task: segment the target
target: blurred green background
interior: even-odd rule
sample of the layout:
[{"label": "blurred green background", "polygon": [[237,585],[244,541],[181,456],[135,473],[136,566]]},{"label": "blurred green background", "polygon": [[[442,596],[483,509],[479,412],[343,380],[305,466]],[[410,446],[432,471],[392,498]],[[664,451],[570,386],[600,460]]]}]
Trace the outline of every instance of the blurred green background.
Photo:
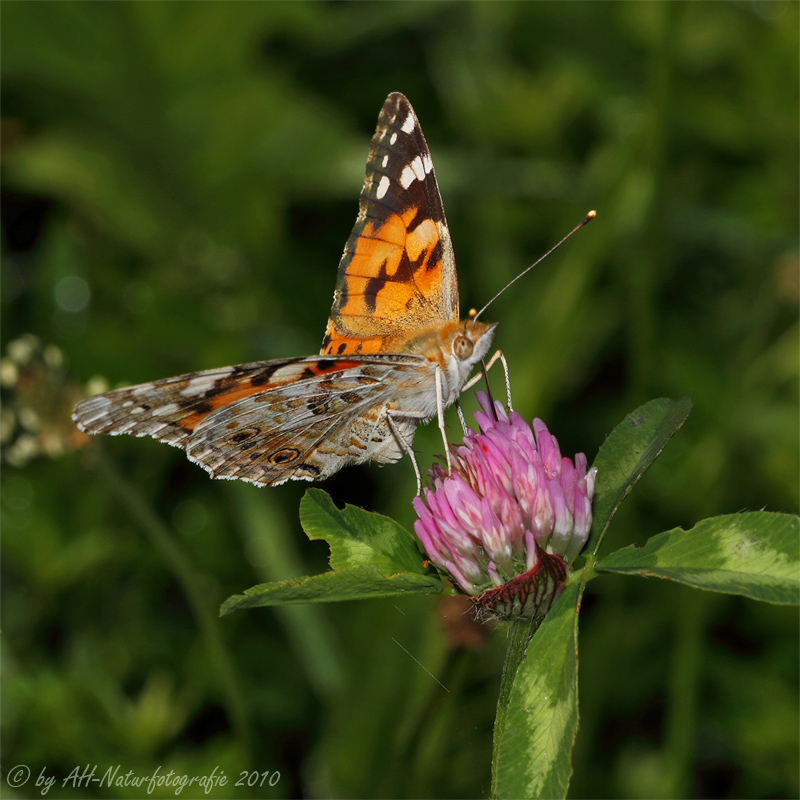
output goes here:
[{"label": "blurred green background", "polygon": [[[717,3],[288,3],[4,3],[2,11],[3,427],[3,738],[5,770],[19,763],[63,779],[76,765],[201,776],[222,769],[231,780],[215,797],[478,797],[488,793],[491,733],[506,634],[472,626],[463,610],[430,598],[243,612],[217,621],[218,604],[254,583],[324,570],[327,548],[306,541],[296,516],[304,484],[268,489],[214,481],[172,447],[126,437],[88,442],[73,433],[68,410],[95,375],[112,386],[245,361],[315,353],[319,350],[342,248],[354,222],[370,137],[386,94],[402,90],[415,106],[432,152],[454,242],[463,310],[483,303],[594,207],[599,218],[489,309],[486,318],[502,322],[495,341],[508,355],[516,409],[545,419],[567,453],[595,454],[607,433],[633,408],[654,396],[691,396],[692,417],[620,512],[602,552],[711,515],[747,509],[798,510],[798,4],[760,1]],[[796,797],[798,793],[798,611],[641,579],[604,576],[587,590],[581,618],[581,719],[571,791],[573,797]],[[323,486],[340,502],[353,502],[412,524],[413,470],[405,463],[345,470]],[[140,797],[142,789],[57,785],[50,797]],[[423,470],[441,448],[431,425],[416,438]],[[279,770],[277,786],[233,787],[238,777]]]}]

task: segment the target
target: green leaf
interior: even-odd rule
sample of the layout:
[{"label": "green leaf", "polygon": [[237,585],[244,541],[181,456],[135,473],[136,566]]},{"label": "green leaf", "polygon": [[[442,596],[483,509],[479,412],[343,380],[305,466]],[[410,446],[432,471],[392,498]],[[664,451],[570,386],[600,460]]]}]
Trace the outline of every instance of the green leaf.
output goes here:
[{"label": "green leaf", "polygon": [[339,570],[333,570],[314,576],[308,576],[258,585],[246,590],[243,595],[235,595],[227,599],[221,607],[221,616],[245,608],[308,602],[331,602],[393,596],[414,592],[441,592],[441,580],[435,575],[419,574],[404,572],[385,576],[374,566],[363,565]]},{"label": "green leaf", "polygon": [[416,537],[389,517],[348,505],[342,510],[337,508],[328,494],[320,489],[308,489],[300,504],[300,521],[310,540],[326,540],[331,548],[330,565],[335,570],[362,565],[375,566],[381,573],[388,574],[405,571],[422,574],[426,573]]},{"label": "green leaf", "polygon": [[492,796],[506,798],[561,798],[566,796],[572,772],[571,755],[578,729],[577,659],[577,619],[584,584],[576,580],[566,588],[528,645],[526,657],[516,674],[497,748]]},{"label": "green leaf", "polygon": [[221,609],[222,615],[244,608],[306,602],[329,602],[395,596],[412,592],[438,593],[442,591],[441,580],[433,569],[425,566],[414,536],[390,518],[350,506],[341,511],[323,490],[311,489],[303,497],[300,508],[301,523],[310,540],[326,540],[331,548],[330,562],[332,570],[316,576],[308,576],[257,585],[226,600]]},{"label": "green leaf", "polygon": [[598,469],[593,506],[593,527],[583,554],[596,554],[611,520],[624,499],[658,456],[670,439],[683,424],[691,411],[692,403],[688,397],[675,401],[665,398],[650,401],[629,414],[610,434],[601,447],[593,465]]},{"label": "green leaf", "polygon": [[632,546],[621,549],[603,559],[595,565],[595,570],[670,579],[706,590],[730,593],[777,604],[797,604],[800,600],[800,520],[794,515],[765,512],[751,512],[704,519],[688,532],[678,528],[656,535],[640,548]]}]

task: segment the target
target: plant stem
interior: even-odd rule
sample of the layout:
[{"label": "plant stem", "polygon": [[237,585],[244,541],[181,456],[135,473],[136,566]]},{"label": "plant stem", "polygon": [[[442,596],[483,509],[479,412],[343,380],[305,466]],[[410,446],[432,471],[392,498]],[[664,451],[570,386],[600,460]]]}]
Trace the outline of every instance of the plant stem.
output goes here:
[{"label": "plant stem", "polygon": [[508,706],[517,671],[524,660],[527,648],[538,626],[534,626],[529,620],[515,620],[509,624],[509,641],[501,679],[493,741],[491,798],[496,798],[497,763],[499,755],[500,745],[505,728]]},{"label": "plant stem", "polygon": [[696,740],[696,726],[698,687],[703,668],[703,659],[706,627],[711,601],[704,592],[698,592],[685,587],[675,587],[680,590],[675,609],[675,642],[667,698],[664,743],[665,780],[661,788],[664,797],[684,797],[691,793],[691,773],[692,755]]},{"label": "plant stem", "polygon": [[92,458],[97,472],[117,498],[122,502],[176,578],[197,622],[209,656],[216,669],[221,691],[226,699],[233,729],[247,752],[249,752],[249,738],[245,705],[238,678],[221,636],[218,619],[209,602],[208,592],[203,585],[202,580],[165,523],[157,515],[140,492],[117,469],[113,462],[105,456],[102,447],[93,447]]}]

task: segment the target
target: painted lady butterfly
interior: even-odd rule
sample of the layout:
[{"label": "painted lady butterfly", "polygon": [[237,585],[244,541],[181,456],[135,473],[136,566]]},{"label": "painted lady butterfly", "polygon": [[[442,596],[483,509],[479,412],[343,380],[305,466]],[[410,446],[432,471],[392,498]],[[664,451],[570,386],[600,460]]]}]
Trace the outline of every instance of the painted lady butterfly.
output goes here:
[{"label": "painted lady butterfly", "polygon": [[245,364],[189,374],[117,390],[81,401],[72,415],[80,430],[93,434],[149,436],[185,450],[188,457],[216,478],[239,479],[259,485],[277,485],[291,479],[321,481],[346,465],[370,461],[390,463],[409,453],[417,425],[438,415],[443,430],[443,410],[458,398],[474,365],[486,355],[496,326],[471,318],[460,322],[456,272],[450,237],[428,147],[412,107],[401,93],[392,93],[384,103],[371,144],[357,220],[340,263],[334,300],[320,355]]}]

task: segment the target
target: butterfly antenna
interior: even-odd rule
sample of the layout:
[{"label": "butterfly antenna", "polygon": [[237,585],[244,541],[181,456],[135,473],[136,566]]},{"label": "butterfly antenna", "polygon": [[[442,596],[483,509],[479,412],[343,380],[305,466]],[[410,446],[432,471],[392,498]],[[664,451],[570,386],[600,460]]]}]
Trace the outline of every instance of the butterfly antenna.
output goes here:
[{"label": "butterfly antenna", "polygon": [[596,211],[592,210],[584,217],[582,221],[556,244],[552,247],[543,255],[527,268],[520,273],[515,277],[504,287],[482,308],[475,314],[470,313],[471,319],[475,320],[500,296],[511,286],[531,270],[552,253],[574,234],[590,221],[596,217]]},{"label": "butterfly antenna", "polygon": [[454,402],[462,429],[463,435],[466,436],[469,430],[465,420],[464,414],[459,402],[458,397]]}]

